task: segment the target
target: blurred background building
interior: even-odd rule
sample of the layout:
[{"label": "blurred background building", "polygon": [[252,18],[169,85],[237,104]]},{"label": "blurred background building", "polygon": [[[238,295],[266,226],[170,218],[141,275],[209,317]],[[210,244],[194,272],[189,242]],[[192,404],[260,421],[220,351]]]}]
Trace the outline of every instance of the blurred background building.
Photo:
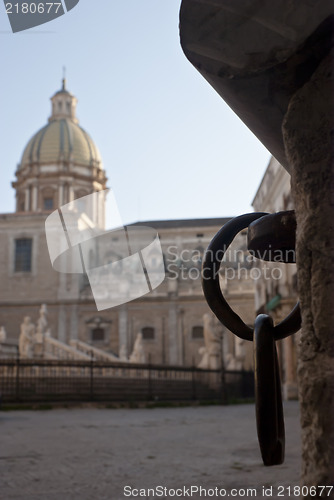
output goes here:
[{"label": "blurred background building", "polygon": [[[52,268],[45,235],[45,220],[53,211],[75,199],[106,189],[107,181],[99,151],[91,137],[79,124],[76,114],[77,98],[67,90],[64,79],[62,87],[51,99],[52,111],[48,123],[33,135],[24,149],[13,186],[16,191],[16,213],[0,214],[1,240],[1,262],[0,273],[2,278],[0,314],[0,323],[4,328],[8,342],[17,342],[24,317],[29,316],[34,324],[38,321],[41,304],[46,304],[49,335],[61,343],[72,344],[73,350],[77,340],[117,357],[128,358],[133,350],[137,335],[141,332],[146,362],[174,365],[198,365],[203,357],[199,351],[204,344],[204,314],[209,312],[203,296],[200,277],[202,255],[214,235],[229,218],[147,221],[133,224],[154,227],[159,234],[165,262],[166,277],[163,283],[149,294],[120,306],[101,311],[97,310],[88,280],[83,275],[58,273]],[[232,307],[251,325],[254,320],[254,285],[249,273],[251,265],[246,259],[246,230],[236,238],[232,250],[222,268],[222,286]],[[252,349],[250,343],[244,343],[222,328],[216,327],[216,334],[221,340],[221,356],[227,369],[250,369],[252,365]],[[105,228],[105,204],[94,207],[92,219],[96,227]],[[60,344],[54,342],[46,354],[56,357],[62,352]],[[105,263],[113,256],[105,255]]]},{"label": "blurred background building", "polygon": [[[213,236],[230,218],[143,221],[131,225],[153,227],[159,235],[163,253],[166,277],[162,284],[148,294],[117,307],[101,311],[97,310],[87,276],[78,274],[66,274],[55,271],[51,265],[45,233],[45,219],[54,211],[71,201],[107,189],[107,180],[99,151],[91,137],[79,124],[76,114],[77,98],[67,90],[65,79],[61,89],[51,97],[52,111],[48,123],[33,135],[24,149],[13,186],[16,191],[16,212],[0,215],[1,262],[0,272],[2,280],[0,314],[3,340],[17,345],[23,320],[28,315],[33,323],[38,322],[41,304],[46,304],[49,332],[53,340],[43,355],[53,357],[78,356],[79,340],[84,353],[90,346],[114,359],[129,360],[139,332],[142,339],[143,357],[147,363],[189,366],[203,364],[204,330],[204,315],[210,312],[203,296],[200,275],[203,254]],[[247,259],[247,229],[238,235],[221,267],[221,287],[230,305],[249,325],[253,324],[256,314],[270,312],[276,322],[281,321],[295,305],[297,293],[295,265],[257,261],[253,263]],[[272,157],[253,201],[255,211],[274,212],[293,209],[290,191],[290,177],[280,164]],[[227,369],[252,369],[252,347],[250,342],[241,341],[222,326],[216,323],[215,334],[220,344],[220,358]],[[296,375],[296,337],[289,337],[279,343],[278,347],[285,397],[292,398],[297,396]],[[96,227],[105,229],[105,202],[93,206],[91,218]],[[260,277],[255,280],[251,273],[254,268],[261,269]],[[108,263],[113,256],[107,252],[103,262]]]},{"label": "blurred background building", "polygon": [[[266,267],[273,279],[265,279],[265,273],[261,271],[260,278],[255,281],[255,304],[256,314],[265,313],[270,313],[274,320],[275,324],[283,320],[293,308],[297,301],[297,273],[296,264],[288,264],[276,262],[266,262],[257,260],[256,264],[259,269]],[[252,203],[255,211],[261,211],[271,213],[294,209],[293,202],[291,197],[290,176],[273,156],[268,165]],[[299,335],[295,334],[277,343],[285,398],[288,399],[297,397],[297,355],[296,351],[298,344]]]}]

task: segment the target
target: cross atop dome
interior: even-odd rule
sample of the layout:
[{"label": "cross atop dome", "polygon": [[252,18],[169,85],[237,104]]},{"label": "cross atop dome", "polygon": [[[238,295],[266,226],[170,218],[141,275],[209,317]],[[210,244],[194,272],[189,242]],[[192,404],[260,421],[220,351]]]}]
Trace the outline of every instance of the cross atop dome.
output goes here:
[{"label": "cross atop dome", "polygon": [[62,86],[62,90],[66,90],[66,66],[63,66],[63,73]]}]

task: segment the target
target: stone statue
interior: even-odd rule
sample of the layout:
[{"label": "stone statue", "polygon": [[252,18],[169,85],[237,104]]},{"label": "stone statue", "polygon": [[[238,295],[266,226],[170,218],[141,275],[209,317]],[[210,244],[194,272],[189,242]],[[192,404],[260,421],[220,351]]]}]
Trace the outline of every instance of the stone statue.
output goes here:
[{"label": "stone statue", "polygon": [[234,353],[230,352],[224,352],[224,358],[225,370],[238,371],[242,370],[244,362],[245,356],[245,341],[236,336],[233,336],[234,348]]},{"label": "stone statue", "polygon": [[226,370],[234,371],[238,369],[239,369],[236,364],[236,360],[232,353],[227,353],[224,360],[225,362],[225,366]]},{"label": "stone statue", "polygon": [[127,362],[128,360],[127,353],[127,349],[125,344],[122,344],[120,348],[119,355],[120,362],[121,361]]},{"label": "stone statue", "polygon": [[204,340],[205,346],[200,348],[199,353],[203,356],[197,368],[208,369],[219,369],[221,366],[221,350],[222,352],[221,343],[222,339],[218,331],[218,322],[212,314],[208,313],[203,315],[204,335]]},{"label": "stone statue", "polygon": [[36,336],[36,340],[37,342],[41,342],[48,329],[47,330],[48,325],[47,316],[48,313],[46,304],[42,304],[39,312],[40,316],[37,322]]},{"label": "stone statue", "polygon": [[209,354],[206,347],[205,346],[201,346],[198,351],[202,358],[199,364],[198,363],[198,368],[206,369],[209,368]]},{"label": "stone statue", "polygon": [[133,351],[130,356],[130,362],[137,363],[144,363],[146,362],[146,358],[144,348],[142,337],[142,333],[138,333],[135,341]]},{"label": "stone statue", "polygon": [[20,328],[19,349],[20,357],[25,358],[31,358],[33,353],[33,348],[35,332],[35,327],[31,320],[30,316],[25,316]]},{"label": "stone statue", "polygon": [[37,326],[34,341],[34,357],[39,358],[44,358],[44,339],[46,336],[50,338],[51,334],[50,330],[48,327],[47,315],[48,313],[46,304],[42,304],[39,313],[39,318],[37,322]]},{"label": "stone statue", "polygon": [[0,329],[0,343],[5,342],[7,337],[7,334],[4,326],[1,326]]}]

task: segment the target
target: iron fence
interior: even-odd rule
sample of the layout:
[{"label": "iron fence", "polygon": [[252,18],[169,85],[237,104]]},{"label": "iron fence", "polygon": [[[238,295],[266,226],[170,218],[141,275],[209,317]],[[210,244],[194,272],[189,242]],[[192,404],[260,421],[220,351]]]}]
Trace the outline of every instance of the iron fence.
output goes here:
[{"label": "iron fence", "polygon": [[50,360],[31,360],[18,358],[0,360],[0,392],[3,403],[19,402],[108,401],[161,401],[214,400],[225,401],[231,399],[253,398],[254,390],[252,383],[252,372],[221,372],[221,370],[205,370],[194,367],[186,367],[143,364],[115,363],[96,361]]}]

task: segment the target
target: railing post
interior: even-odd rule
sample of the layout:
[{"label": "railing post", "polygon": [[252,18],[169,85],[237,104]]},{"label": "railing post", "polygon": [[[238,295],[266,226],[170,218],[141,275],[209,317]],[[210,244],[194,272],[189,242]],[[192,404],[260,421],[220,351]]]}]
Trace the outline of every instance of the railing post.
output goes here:
[{"label": "railing post", "polygon": [[225,379],[225,368],[223,362],[221,365],[220,375],[221,375],[220,379],[220,383],[221,401],[223,405],[227,404],[226,384]]},{"label": "railing post", "polygon": [[195,366],[194,355],[192,358],[192,399],[195,400],[196,400],[197,395],[196,386],[196,381],[195,372],[196,368]]},{"label": "railing post", "polygon": [[193,363],[192,368],[192,399],[195,400],[196,400],[197,393],[196,388],[196,386],[195,367]]},{"label": "railing post", "polygon": [[19,396],[20,390],[19,386],[20,384],[20,379],[19,375],[20,367],[20,358],[19,347],[17,346],[16,365],[16,377],[15,396],[17,402],[18,402],[20,398]]},{"label": "railing post", "polygon": [[90,370],[90,400],[93,401],[94,399],[94,356],[93,351],[91,351]]},{"label": "railing post", "polygon": [[241,397],[244,398],[248,398],[248,390],[246,377],[246,373],[244,369],[244,367],[242,367],[241,374]]},{"label": "railing post", "polygon": [[151,354],[149,354],[148,367],[148,399],[149,401],[152,400],[152,371],[151,358]]}]

